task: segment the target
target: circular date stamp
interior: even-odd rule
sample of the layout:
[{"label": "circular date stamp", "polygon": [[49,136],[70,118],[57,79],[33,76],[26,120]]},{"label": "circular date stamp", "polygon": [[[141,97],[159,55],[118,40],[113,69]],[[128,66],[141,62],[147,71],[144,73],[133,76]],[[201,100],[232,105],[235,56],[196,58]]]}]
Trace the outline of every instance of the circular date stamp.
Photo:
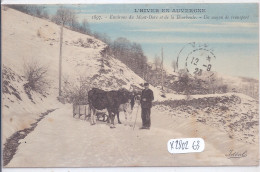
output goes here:
[{"label": "circular date stamp", "polygon": [[178,55],[177,60],[177,68],[180,69],[184,69],[189,73],[192,75],[198,76],[205,75],[209,74],[210,75],[215,74],[209,71],[213,71],[214,67],[214,63],[216,59],[216,57],[213,52],[213,51],[214,50],[209,48],[208,44],[203,44],[192,42],[194,43],[189,43],[183,46]]}]

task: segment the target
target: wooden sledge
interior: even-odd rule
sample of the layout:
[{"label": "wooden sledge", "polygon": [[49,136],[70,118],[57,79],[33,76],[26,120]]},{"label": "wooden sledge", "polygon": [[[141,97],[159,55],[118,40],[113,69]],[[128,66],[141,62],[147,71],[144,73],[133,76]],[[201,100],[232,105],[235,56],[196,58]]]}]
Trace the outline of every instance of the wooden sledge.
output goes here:
[{"label": "wooden sledge", "polygon": [[[82,116],[84,116],[84,120],[88,119],[87,118],[89,119],[91,115],[90,113],[91,113],[89,109],[89,105],[87,104],[73,104],[73,117],[74,119],[76,115],[79,115],[78,119],[79,118]],[[108,117],[108,116],[105,112],[101,111],[97,111],[96,116],[97,116],[97,120],[101,121],[105,121],[103,122],[107,121]],[[101,119],[102,118],[104,119]]]}]

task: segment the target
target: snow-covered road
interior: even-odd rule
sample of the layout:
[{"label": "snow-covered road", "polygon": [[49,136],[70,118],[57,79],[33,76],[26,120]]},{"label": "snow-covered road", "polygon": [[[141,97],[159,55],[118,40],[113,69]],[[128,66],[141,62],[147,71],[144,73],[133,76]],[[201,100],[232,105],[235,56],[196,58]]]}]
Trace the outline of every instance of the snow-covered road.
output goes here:
[{"label": "snow-covered road", "polygon": [[[140,130],[141,125],[140,108],[137,117],[137,121],[135,131],[132,127],[116,124],[116,129],[110,129],[108,123],[100,122],[93,126],[87,121],[72,117],[72,105],[66,105],[62,108],[58,109],[46,116],[30,134],[22,140],[15,155],[7,167],[73,167],[108,166],[174,166],[193,165],[200,166],[207,165],[236,164],[246,161],[250,161],[250,156],[255,157],[254,150],[250,150],[250,147],[246,148],[248,152],[248,158],[232,160],[226,158],[225,154],[227,154],[231,144],[233,149],[238,150],[240,146],[239,142],[235,142],[228,137],[228,134],[200,123],[199,126],[195,119],[186,119],[178,117],[173,117],[157,110],[154,106],[152,112],[152,125],[150,130]],[[172,155],[167,150],[167,141],[174,138],[183,138],[186,137],[202,137],[205,141],[206,147],[203,153],[197,153]],[[137,111],[136,106],[133,112],[134,119]],[[120,118],[124,123],[124,117],[122,113]]]}]

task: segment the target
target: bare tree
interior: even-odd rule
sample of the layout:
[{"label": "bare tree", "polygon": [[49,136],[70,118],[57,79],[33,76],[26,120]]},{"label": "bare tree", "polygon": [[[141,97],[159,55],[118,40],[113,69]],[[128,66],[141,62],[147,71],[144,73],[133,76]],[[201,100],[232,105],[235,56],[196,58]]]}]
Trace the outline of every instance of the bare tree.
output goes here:
[{"label": "bare tree", "polygon": [[[120,37],[110,43],[107,43],[109,46],[111,50],[110,52],[118,59],[125,64],[131,69],[138,75],[143,78],[147,77],[146,76],[147,70],[147,57],[145,56],[141,45],[135,42],[132,42],[127,39],[123,37]],[[106,40],[106,42],[110,41],[110,39],[106,39],[106,37],[100,39],[105,42]],[[103,36],[97,35],[101,37]]]},{"label": "bare tree", "polygon": [[27,14],[38,17],[42,18],[43,16],[45,19],[47,15],[48,17],[48,13],[45,9],[47,8],[43,5],[23,5],[25,4],[21,5],[16,4],[14,5],[8,5],[8,7],[12,8]]},{"label": "bare tree", "polygon": [[69,20],[68,24],[72,30],[76,31],[80,31],[80,26],[81,28],[79,21],[78,23],[78,19],[75,13],[73,12],[71,12],[70,17],[70,22]]},{"label": "bare tree", "polygon": [[33,10],[35,15],[35,16],[39,17],[43,17],[44,9],[44,7],[42,6],[34,6]]},{"label": "bare tree", "polygon": [[156,68],[157,71],[158,68],[161,64],[161,60],[159,56],[155,55],[154,60],[154,64]]},{"label": "bare tree", "polygon": [[183,91],[186,96],[187,100],[190,96],[191,88],[192,87],[190,74],[184,69],[182,69],[178,71],[178,76],[179,74],[178,78],[179,78],[178,84],[179,82],[179,88]]},{"label": "bare tree", "polygon": [[69,25],[74,18],[76,17],[75,12],[69,9],[65,8],[61,6],[57,11],[55,15],[54,14],[53,18],[55,22],[55,23],[59,24],[63,26],[65,25]]},{"label": "bare tree", "polygon": [[45,19],[49,19],[49,15],[47,11],[45,11],[43,12],[43,16]]},{"label": "bare tree", "polygon": [[175,60],[172,61],[172,66],[174,70],[175,73],[177,69],[177,64]]},{"label": "bare tree", "polygon": [[164,90],[164,79],[163,68],[164,64],[163,63],[164,59],[163,54],[163,47],[161,50],[161,58],[162,56],[161,65],[161,73],[162,77],[161,78],[162,90]]},{"label": "bare tree", "polygon": [[89,24],[86,18],[85,17],[82,21],[81,28],[82,32],[86,34],[91,34],[91,32]]}]

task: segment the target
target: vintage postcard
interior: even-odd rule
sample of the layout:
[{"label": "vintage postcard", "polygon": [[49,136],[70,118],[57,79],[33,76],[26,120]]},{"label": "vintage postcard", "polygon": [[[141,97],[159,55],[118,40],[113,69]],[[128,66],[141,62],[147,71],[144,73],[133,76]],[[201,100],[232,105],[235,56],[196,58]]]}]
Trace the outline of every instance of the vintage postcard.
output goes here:
[{"label": "vintage postcard", "polygon": [[82,4],[78,5],[68,4],[59,5],[35,4],[9,4],[1,5],[1,42],[2,102],[1,107],[3,167],[111,167],[198,166],[259,166],[259,10],[259,3],[176,4],[172,3],[152,4],[124,4]]}]

